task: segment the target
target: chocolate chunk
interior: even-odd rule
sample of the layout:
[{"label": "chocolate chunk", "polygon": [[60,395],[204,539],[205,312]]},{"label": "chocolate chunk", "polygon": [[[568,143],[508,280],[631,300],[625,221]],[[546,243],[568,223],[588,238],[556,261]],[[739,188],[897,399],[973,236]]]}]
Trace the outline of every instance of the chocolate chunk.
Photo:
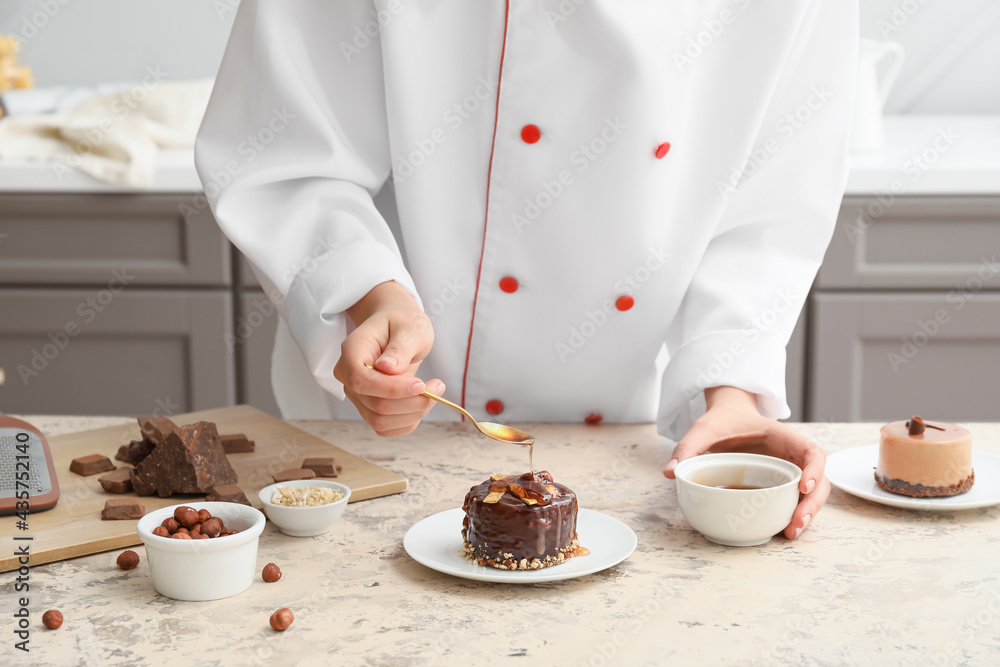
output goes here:
[{"label": "chocolate chunk", "polygon": [[128,453],[129,451],[129,445],[121,445],[118,450],[115,456],[115,460],[122,461],[122,462],[131,463]]},{"label": "chocolate chunk", "polygon": [[233,434],[231,435],[220,435],[221,441],[224,450],[226,454],[251,452],[255,451],[255,441],[249,440],[245,434]]},{"label": "chocolate chunk", "polygon": [[131,480],[137,494],[146,495],[153,490],[161,497],[167,497],[176,493],[206,493],[215,486],[237,483],[238,476],[231,466],[222,448],[215,424],[208,422],[199,422],[176,429],[153,449],[152,453],[132,471]]},{"label": "chocolate chunk", "polygon": [[150,442],[146,440],[134,440],[129,444],[128,455],[128,461],[133,465],[137,465],[143,461],[154,449],[154,445]]},{"label": "chocolate chunk", "polygon": [[179,428],[173,421],[166,417],[149,417],[147,418],[138,418],[138,423],[144,439],[148,441],[155,447],[159,445],[174,431]]},{"label": "chocolate chunk", "polygon": [[129,469],[130,479],[133,489],[138,496],[149,496],[155,494],[156,490],[151,483],[138,476],[136,467],[131,469]]},{"label": "chocolate chunk", "polygon": [[304,460],[301,467],[304,469],[310,469],[319,477],[338,477],[342,470],[342,466],[332,457],[321,457],[319,458],[308,458]]},{"label": "chocolate chunk", "polygon": [[123,467],[101,476],[98,481],[106,492],[119,494],[129,492],[132,488],[131,477],[131,469]]},{"label": "chocolate chunk", "polygon": [[248,506],[252,505],[241,488],[234,484],[227,484],[218,486],[211,489],[206,499],[207,501],[230,502],[243,504]]},{"label": "chocolate chunk", "polygon": [[122,498],[120,499],[111,499],[107,500],[101,514],[102,520],[131,520],[143,518],[145,512],[144,506],[135,499]]},{"label": "chocolate chunk", "polygon": [[83,476],[88,476],[117,469],[114,463],[108,457],[98,454],[94,454],[77,458],[71,461],[70,471]]},{"label": "chocolate chunk", "polygon": [[315,471],[308,469],[289,469],[273,474],[272,478],[275,483],[279,483],[296,480],[312,479],[316,477]]}]

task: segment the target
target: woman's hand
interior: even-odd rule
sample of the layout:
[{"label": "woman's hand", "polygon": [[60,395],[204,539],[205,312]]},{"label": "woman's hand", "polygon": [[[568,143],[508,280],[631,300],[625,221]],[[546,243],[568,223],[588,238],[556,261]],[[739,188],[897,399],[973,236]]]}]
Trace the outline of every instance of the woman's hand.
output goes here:
[{"label": "woman's hand", "polygon": [[820,447],[787,425],[763,417],[758,412],[756,395],[733,387],[717,387],[704,390],[708,409],[696,422],[674,450],[673,457],[664,470],[664,476],[674,479],[674,469],[680,461],[711,451],[748,451],[774,456],[791,461],[804,470],[799,485],[800,500],[789,525],[785,528],[784,535],[791,540],[797,538],[822,507],[830,493],[830,484],[824,474],[826,456]]},{"label": "woman's hand", "polygon": [[390,281],[378,285],[346,312],[357,327],[343,341],[341,356],[334,369],[334,375],[344,386],[346,395],[354,404],[362,417],[381,437],[393,437],[405,435],[413,431],[436,402],[420,395],[426,390],[440,395],[446,389],[440,380],[432,380],[426,384],[415,377],[419,364],[431,350],[434,337],[431,322],[406,290],[395,282]]}]

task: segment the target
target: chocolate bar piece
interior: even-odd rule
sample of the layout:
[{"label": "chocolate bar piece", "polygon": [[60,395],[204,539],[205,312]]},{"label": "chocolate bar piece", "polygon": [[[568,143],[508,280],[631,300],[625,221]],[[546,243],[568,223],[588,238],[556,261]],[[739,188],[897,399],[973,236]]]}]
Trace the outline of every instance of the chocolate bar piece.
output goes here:
[{"label": "chocolate bar piece", "polygon": [[114,458],[116,460],[128,463],[131,463],[128,453],[129,451],[129,445],[125,444],[120,446]]},{"label": "chocolate bar piece", "polygon": [[142,440],[134,440],[130,443],[128,451],[128,461],[133,465],[138,465],[153,451],[154,445],[150,442],[144,439]]},{"label": "chocolate bar piece", "polygon": [[313,470],[305,469],[292,469],[286,470],[273,474],[271,479],[276,483],[286,482],[296,480],[313,479],[317,476]]},{"label": "chocolate bar piece", "polygon": [[88,476],[108,471],[115,470],[116,466],[108,457],[98,454],[94,454],[77,458],[71,461],[70,471],[83,476]]},{"label": "chocolate bar piece", "polygon": [[226,484],[218,486],[212,488],[206,499],[207,501],[230,502],[243,504],[248,506],[252,505],[241,488],[234,484]]},{"label": "chocolate bar piece", "polygon": [[107,500],[101,514],[102,520],[131,520],[143,518],[145,512],[144,506],[135,499],[125,498],[120,499],[111,499]]},{"label": "chocolate bar piece", "polygon": [[138,418],[138,423],[144,439],[151,443],[154,447],[159,445],[174,431],[179,428],[173,421],[166,417],[149,417],[147,418]]},{"label": "chocolate bar piece", "polygon": [[131,469],[123,467],[102,475],[98,481],[106,492],[119,494],[126,493],[132,490],[132,484],[130,479]]},{"label": "chocolate bar piece", "polygon": [[224,450],[226,454],[251,452],[255,451],[255,441],[249,440],[245,434],[232,434],[230,435],[220,435],[221,441]]},{"label": "chocolate bar piece", "polygon": [[318,458],[308,458],[303,461],[302,468],[311,470],[319,477],[338,477],[342,470],[342,466],[332,457],[322,457]]},{"label": "chocolate bar piece", "polygon": [[157,445],[149,456],[131,471],[131,479],[135,492],[140,495],[150,495],[153,491],[161,497],[167,497],[176,493],[205,494],[213,487],[238,482],[238,476],[231,466],[222,448],[215,424],[203,421],[181,427],[167,435],[163,442]]}]

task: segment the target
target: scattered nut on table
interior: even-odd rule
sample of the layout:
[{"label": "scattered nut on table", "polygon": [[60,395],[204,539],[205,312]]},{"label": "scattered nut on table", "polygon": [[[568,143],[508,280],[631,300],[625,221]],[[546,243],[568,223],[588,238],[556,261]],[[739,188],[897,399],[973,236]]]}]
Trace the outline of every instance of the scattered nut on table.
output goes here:
[{"label": "scattered nut on table", "polygon": [[269,563],[262,569],[262,578],[264,582],[271,583],[278,581],[282,575],[280,568],[275,563]]},{"label": "scattered nut on table", "polygon": [[[45,626],[50,629],[58,629],[63,623],[63,614],[57,610],[48,610],[43,614],[42,621]],[[273,617],[272,618],[272,626],[274,624]],[[287,609],[282,611],[288,611]],[[288,621],[290,624],[291,620]]]},{"label": "scattered nut on table", "polygon": [[273,629],[279,631],[284,631],[291,625],[294,619],[294,614],[289,608],[282,608],[273,613],[270,618],[270,624]]},{"label": "scattered nut on table", "polygon": [[130,570],[136,567],[140,561],[138,554],[134,551],[130,550],[126,550],[119,555],[116,562],[119,567],[123,570]]}]

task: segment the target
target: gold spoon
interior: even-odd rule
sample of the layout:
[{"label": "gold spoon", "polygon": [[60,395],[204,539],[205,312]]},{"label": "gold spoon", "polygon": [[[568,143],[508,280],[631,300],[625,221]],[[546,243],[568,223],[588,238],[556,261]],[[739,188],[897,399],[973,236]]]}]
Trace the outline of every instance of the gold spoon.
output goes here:
[{"label": "gold spoon", "polygon": [[[532,447],[535,438],[527,433],[509,426],[492,422],[478,421],[467,411],[460,406],[440,396],[424,391],[421,395],[453,408],[461,413],[484,435],[495,440],[505,443]],[[375,370],[371,365],[365,364],[368,369]]]}]

